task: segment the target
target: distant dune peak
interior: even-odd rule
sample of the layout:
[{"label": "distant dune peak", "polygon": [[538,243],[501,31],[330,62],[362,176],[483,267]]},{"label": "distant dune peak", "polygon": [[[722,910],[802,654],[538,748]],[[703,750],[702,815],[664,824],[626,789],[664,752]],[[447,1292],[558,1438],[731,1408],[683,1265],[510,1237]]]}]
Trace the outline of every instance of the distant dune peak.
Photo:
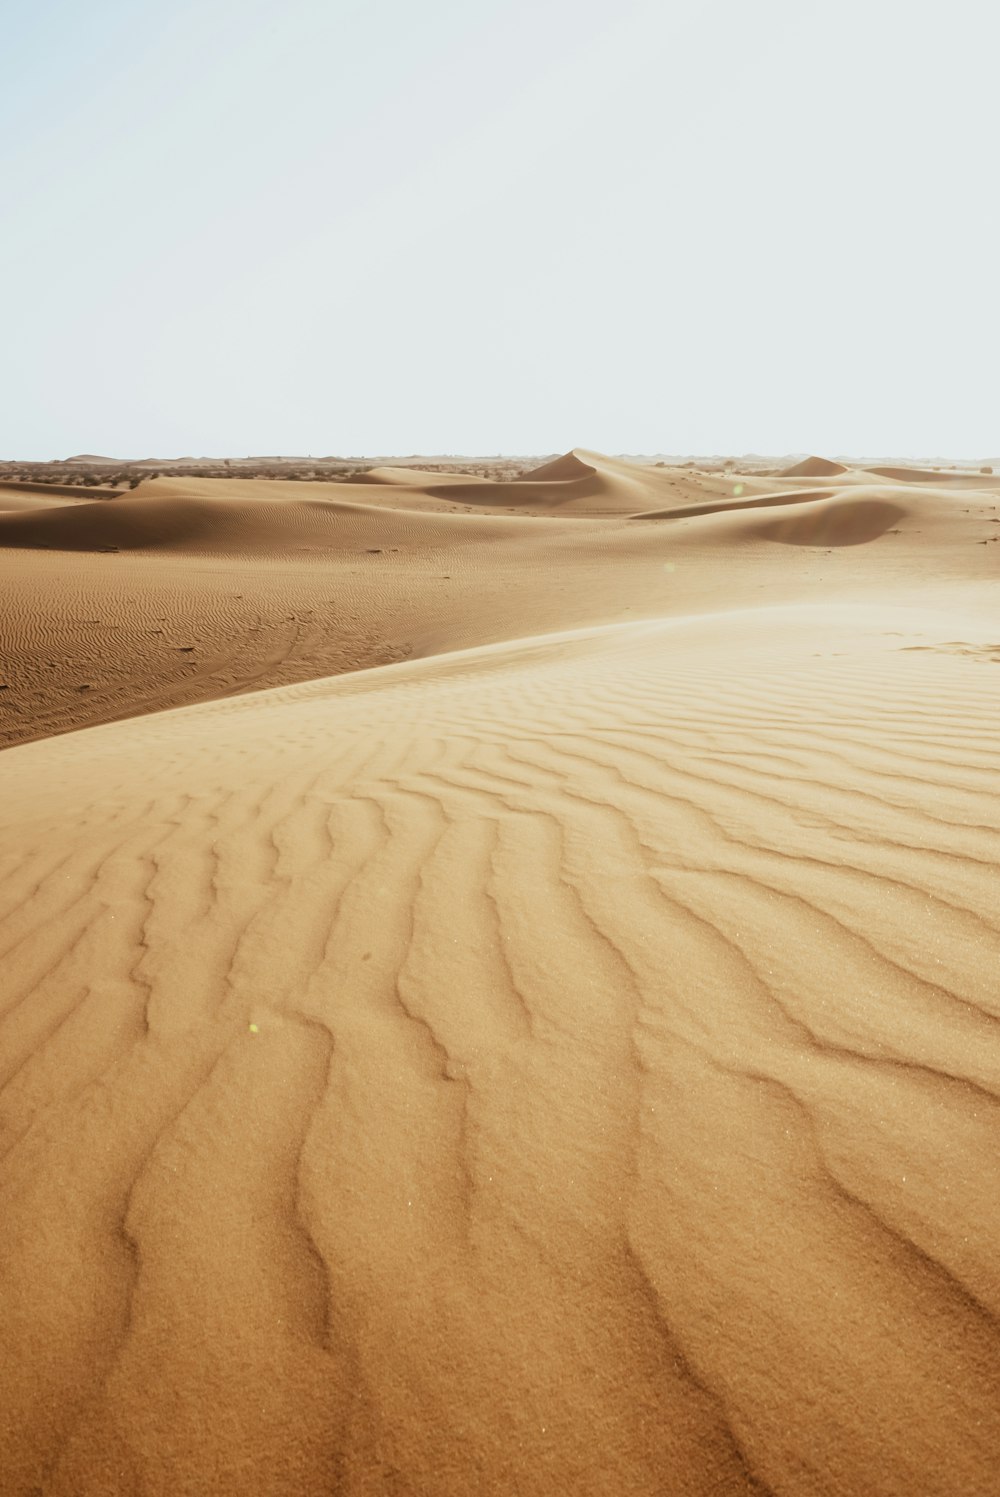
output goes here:
[{"label": "distant dune peak", "polygon": [[531,470],[523,475],[524,479],[535,481],[568,481],[593,476],[596,471],[596,463],[600,462],[600,456],[580,448],[575,448],[535,469]]},{"label": "distant dune peak", "polygon": [[783,475],[789,477],[826,477],[844,474],[849,471],[845,465],[814,455],[810,455],[800,462],[784,470]]}]

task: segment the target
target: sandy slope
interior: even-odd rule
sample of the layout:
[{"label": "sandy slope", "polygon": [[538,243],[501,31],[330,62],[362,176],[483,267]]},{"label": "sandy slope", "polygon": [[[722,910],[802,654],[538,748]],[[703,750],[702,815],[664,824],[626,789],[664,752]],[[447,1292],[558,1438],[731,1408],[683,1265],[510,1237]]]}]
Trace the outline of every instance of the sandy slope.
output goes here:
[{"label": "sandy slope", "polygon": [[[407,618],[428,656],[29,742],[0,755],[0,1263],[0,1490],[25,1494],[576,1493],[991,1494],[1000,1468],[1000,1047],[996,553],[998,497],[879,482],[746,482],[742,490],[626,473],[585,455],[613,512],[596,518],[557,489],[547,513],[512,516],[393,508],[372,520],[361,499],[340,495],[345,553],[377,522],[389,545],[354,566],[401,582],[367,582],[368,617]],[[95,595],[123,561],[140,608],[157,567],[190,609],[256,566],[278,593],[299,575],[245,495],[246,553],[211,548],[105,556],[10,550],[23,566],[80,567]],[[442,556],[463,580],[449,595],[433,589]],[[524,482],[595,486],[572,469]],[[21,634],[49,627],[22,607]]]},{"label": "sandy slope", "polygon": [[[993,574],[992,552],[999,486],[964,495],[922,484],[909,489],[855,470],[836,479],[767,479],[645,468],[576,453],[515,484],[382,469],[372,482],[346,485],[242,480],[152,480],[110,501],[81,501],[0,491],[0,744],[11,744],[152,710],[560,629],[717,608],[721,576],[727,606],[750,605],[770,595],[803,600],[871,574],[857,547],[814,529],[825,515],[840,516],[846,542],[869,535],[859,518],[866,509],[872,535],[889,530],[876,562],[881,585]],[[782,555],[772,543],[788,527],[806,543]],[[773,510],[768,525],[738,511]],[[904,541],[934,532],[934,548]],[[899,524],[881,523],[899,509]]]},{"label": "sandy slope", "polygon": [[[494,642],[537,631],[633,616],[650,591],[655,609],[664,606],[663,537],[651,549],[626,529],[605,538],[607,523],[581,534],[571,484],[477,485],[491,496],[485,505],[445,497],[466,482],[414,486],[412,472],[395,484],[355,484],[152,480],[110,502],[59,502],[32,495],[0,497],[0,685],[0,743],[16,742],[157,708],[389,662],[461,644]],[[634,479],[618,498],[620,522],[652,500],[722,494],[719,480],[680,477],[636,496]],[[628,568],[593,569],[605,546],[628,553]]]}]

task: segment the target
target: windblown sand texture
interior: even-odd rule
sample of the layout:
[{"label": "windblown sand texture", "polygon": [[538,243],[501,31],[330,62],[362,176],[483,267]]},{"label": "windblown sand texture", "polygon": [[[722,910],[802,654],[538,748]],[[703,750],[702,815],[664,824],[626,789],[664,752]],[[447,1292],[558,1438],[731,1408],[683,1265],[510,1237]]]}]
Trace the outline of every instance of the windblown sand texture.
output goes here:
[{"label": "windblown sand texture", "polygon": [[1000,481],[811,465],[778,479],[636,466],[578,452],[510,484],[382,470],[355,484],[153,480],[115,499],[0,493],[3,676],[0,775],[0,1491],[50,1497],[575,1494],[983,1497],[1000,1492],[1000,779]]}]

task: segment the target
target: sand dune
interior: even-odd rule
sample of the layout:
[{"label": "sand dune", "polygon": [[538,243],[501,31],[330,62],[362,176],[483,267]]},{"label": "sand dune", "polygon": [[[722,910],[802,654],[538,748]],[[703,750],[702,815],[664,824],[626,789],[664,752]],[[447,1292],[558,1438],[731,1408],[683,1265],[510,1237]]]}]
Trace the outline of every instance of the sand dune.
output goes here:
[{"label": "sand dune", "polygon": [[[632,514],[653,502],[685,499],[718,504],[733,493],[734,483],[697,476],[665,478],[632,469],[617,490],[610,460],[604,485],[613,502],[604,515],[579,513],[558,482],[527,484],[529,495],[504,503],[505,484],[480,483],[493,496],[488,506],[450,499],[437,474],[424,475],[427,485],[286,483],[248,480],[152,480],[108,503],[45,504],[45,513],[0,514],[0,573],[5,595],[0,741],[10,743],[158,708],[549,630],[676,611],[703,592],[696,569],[668,576],[664,569],[677,546],[675,537],[632,533]],[[745,594],[753,599],[761,582],[756,574],[746,577]],[[594,566],[600,554],[617,564]]]},{"label": "sand dune", "polygon": [[795,504],[815,505],[816,501],[831,497],[833,490],[816,488],[805,490],[784,490],[766,494],[758,494],[746,499],[729,497],[707,497],[699,503],[675,506],[664,510],[643,511],[632,517],[637,520],[673,520],[717,513],[732,514],[738,511],[748,509],[782,507]]},{"label": "sand dune", "polygon": [[29,507],[28,501],[36,499],[39,508],[42,504],[61,505],[70,502],[92,502],[98,499],[109,499],[119,497],[119,489],[94,485],[88,486],[22,481],[14,483],[0,484],[0,498],[3,510]]},{"label": "sand dune", "polygon": [[391,487],[423,488],[431,484],[438,487],[448,484],[474,485],[489,482],[487,478],[463,473],[429,472],[423,469],[398,466],[372,467],[359,474],[353,481],[362,485],[371,484],[387,485]]},{"label": "sand dune", "polygon": [[345,499],[346,485],[328,485],[337,495],[302,495],[302,485],[293,485],[293,497],[281,491],[288,486],[266,482],[226,483],[206,479],[199,487],[204,490],[214,483],[225,492],[206,495],[183,486],[152,480],[147,494],[140,489],[109,503],[48,506],[36,513],[0,514],[0,546],[67,551],[99,551],[113,545],[116,549],[214,555],[284,554],[319,549],[340,551],[367,540],[445,545],[460,544],[469,529],[426,514],[417,523],[401,505],[387,515],[385,509]]},{"label": "sand dune", "polygon": [[[1,515],[7,628],[24,663],[73,640],[119,672],[101,711],[126,719],[57,737],[23,684],[11,692],[30,741],[0,754],[0,1326],[0,1491],[61,1497],[197,1494],[788,1494],[954,1497],[995,1492],[1000,1448],[1000,1112],[996,556],[1000,495],[886,481],[815,488],[633,468],[581,452],[509,486],[531,489],[537,511],[427,510],[441,484],[291,485],[147,486],[109,503]],[[165,653],[137,656],[137,618],[200,632],[189,677],[171,676]],[[305,642],[280,662],[273,634],[283,607]],[[107,534],[135,538],[116,555],[67,545]],[[565,511],[564,488],[579,484],[606,512]],[[180,678],[201,701],[168,712]],[[101,607],[110,627],[85,624],[81,610]]]},{"label": "sand dune", "polygon": [[860,494],[856,492],[823,497],[777,518],[770,518],[765,521],[754,520],[752,527],[744,528],[744,535],[753,534],[787,544],[815,546],[851,546],[865,544],[884,536],[893,524],[909,514],[906,508],[882,496]]},{"label": "sand dune", "polygon": [[830,477],[846,474],[849,470],[843,464],[816,456],[810,456],[785,470],[785,477]]},{"label": "sand dune", "polygon": [[562,482],[594,478],[601,467],[611,460],[575,449],[529,471],[525,478],[531,481],[551,481]]},{"label": "sand dune", "polygon": [[40,484],[36,485],[18,484],[8,486],[0,485],[0,514],[19,512],[31,513],[41,509],[53,507],[63,507],[73,503],[89,502],[89,493],[85,502],[77,489],[72,495],[68,490],[60,489],[53,493],[54,486]]},{"label": "sand dune", "polygon": [[952,489],[997,489],[998,479],[996,475],[967,472],[955,473],[917,467],[883,466],[873,466],[864,471],[876,476],[907,484],[931,484]]}]

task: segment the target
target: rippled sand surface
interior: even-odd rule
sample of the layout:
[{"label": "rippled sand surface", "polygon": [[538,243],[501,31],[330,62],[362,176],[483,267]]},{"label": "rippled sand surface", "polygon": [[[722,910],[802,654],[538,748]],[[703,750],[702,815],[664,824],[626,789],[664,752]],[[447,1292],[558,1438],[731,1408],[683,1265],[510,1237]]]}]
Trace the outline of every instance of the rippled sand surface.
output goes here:
[{"label": "rippled sand surface", "polygon": [[0,776],[0,1492],[77,1497],[196,1494],[820,1494],[824,1497],[989,1497],[1000,1482],[1000,638],[996,602],[1000,493],[984,481],[853,470],[746,479],[644,469],[578,452],[517,483],[405,481],[391,471],[311,497],[303,485],[151,483],[120,500],[11,506],[0,514],[6,741]]}]

